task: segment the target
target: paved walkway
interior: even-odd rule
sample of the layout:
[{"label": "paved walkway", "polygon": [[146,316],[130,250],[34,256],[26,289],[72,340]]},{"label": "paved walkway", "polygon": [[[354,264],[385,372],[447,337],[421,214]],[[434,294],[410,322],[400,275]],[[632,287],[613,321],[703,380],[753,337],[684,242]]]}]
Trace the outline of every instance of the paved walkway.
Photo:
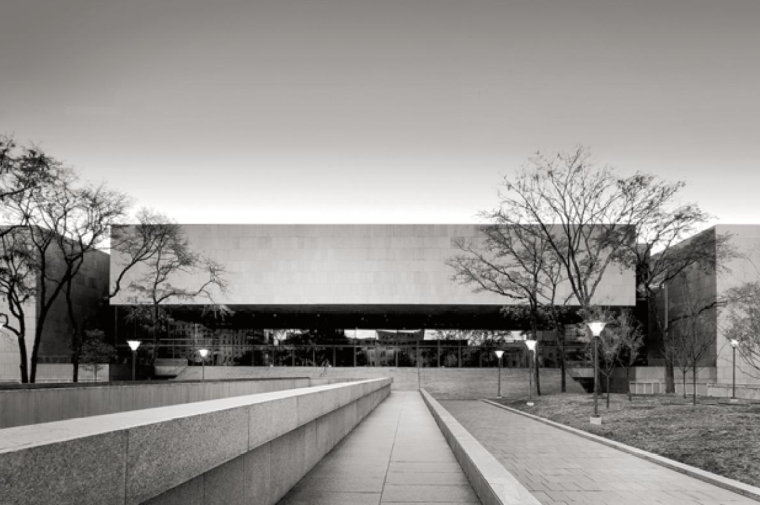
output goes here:
[{"label": "paved walkway", "polygon": [[758,502],[598,443],[479,401],[440,401],[442,405],[467,429],[543,504],[590,504],[631,505],[666,504],[670,505],[693,504],[757,504]]},{"label": "paved walkway", "polygon": [[394,392],[365,419],[280,501],[278,505],[376,505],[390,503],[397,505],[411,504],[420,505],[437,503],[458,504],[476,504],[480,503],[418,392],[400,392]]}]

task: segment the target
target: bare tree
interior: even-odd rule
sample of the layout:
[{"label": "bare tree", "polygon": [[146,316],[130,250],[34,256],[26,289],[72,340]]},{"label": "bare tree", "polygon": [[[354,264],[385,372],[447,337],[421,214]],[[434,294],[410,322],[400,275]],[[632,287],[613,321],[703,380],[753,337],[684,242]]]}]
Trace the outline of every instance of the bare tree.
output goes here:
[{"label": "bare tree", "polygon": [[105,333],[101,330],[84,330],[84,336],[80,351],[81,362],[88,368],[92,369],[94,376],[94,382],[98,382],[98,371],[104,368],[116,355],[116,351],[114,347],[104,341]]},{"label": "bare tree", "polygon": [[[594,337],[588,327],[584,325],[584,335],[581,340],[587,342],[585,357],[586,361],[596,368],[594,353],[595,344],[598,352],[598,372],[606,378],[606,408],[609,408],[610,398],[610,382],[622,350],[622,340],[620,331],[616,328],[618,321],[617,314],[605,307],[593,306],[584,315],[584,320],[599,320],[607,323],[604,329],[598,337]],[[598,382],[595,377],[594,388],[598,390]]]},{"label": "bare tree", "polygon": [[[0,295],[9,313],[0,313],[4,318],[5,327],[13,334],[16,340],[19,354],[19,365],[20,379],[22,383],[29,383],[29,353],[26,343],[26,311],[29,304],[34,302],[37,293],[36,288],[37,273],[33,266],[33,253],[27,241],[28,237],[22,229],[17,228],[0,236],[0,243],[3,247],[0,251]],[[13,322],[9,316],[13,316]]]},{"label": "bare tree", "polygon": [[646,201],[652,190],[647,180],[638,175],[626,178],[619,177],[608,167],[596,168],[587,149],[580,147],[570,153],[561,153],[548,157],[539,153],[513,177],[504,177],[500,208],[494,212],[500,222],[526,234],[538,237],[553,251],[563,270],[563,274],[577,303],[586,311],[591,307],[593,297],[608,267],[620,259],[624,243],[635,239],[635,233],[630,223],[633,215]]},{"label": "bare tree", "polygon": [[[675,197],[685,183],[662,181],[652,175],[639,173],[629,176],[620,176],[610,167],[595,168],[588,149],[581,147],[572,152],[549,157],[539,154],[513,178],[505,178],[500,213],[504,223],[530,230],[539,230],[553,248],[565,269],[565,275],[577,302],[583,310],[587,310],[606,270],[613,264],[637,268],[639,287],[655,302],[657,287],[690,265],[700,264],[710,256],[710,246],[700,247],[686,253],[671,247],[703,222],[706,215],[693,205],[677,205]],[[653,252],[668,250],[665,254],[653,259]],[[713,244],[725,244],[725,238],[719,238]]]},{"label": "bare tree", "polygon": [[728,339],[734,339],[738,341],[737,350],[744,361],[756,371],[760,371],[760,282],[749,282],[730,290],[726,293],[729,307],[728,322],[725,334]]},{"label": "bare tree", "polygon": [[687,396],[687,374],[691,368],[687,347],[689,342],[683,342],[684,334],[680,332],[674,332],[663,347],[663,355],[679,370],[682,375],[682,382],[683,390],[682,395],[685,400]]},{"label": "bare tree", "polygon": [[669,321],[657,306],[668,301],[663,299],[664,287],[684,273],[696,269],[706,272],[727,271],[726,260],[739,256],[730,242],[731,234],[718,234],[711,230],[697,234],[698,229],[706,224],[710,216],[693,204],[679,204],[676,200],[678,192],[683,188],[684,182],[662,185],[657,207],[654,211],[643,216],[636,223],[638,233],[636,242],[624,244],[627,249],[626,261],[636,271],[638,295],[646,299],[654,330],[661,336],[665,361],[666,392],[671,393],[675,392],[673,351],[675,347],[668,342],[671,337]]},{"label": "bare tree", "polygon": [[616,325],[612,328],[619,336],[621,348],[617,358],[618,362],[626,371],[626,385],[629,402],[633,400],[630,387],[630,371],[638,359],[640,351],[644,344],[644,333],[642,332],[640,324],[633,315],[632,311],[628,309],[624,309],[618,315],[616,319]]},{"label": "bare tree", "polygon": [[180,239],[183,233],[180,225],[172,221],[165,215],[151,209],[144,208],[138,211],[137,216],[138,224],[129,226],[113,226],[111,236],[111,252],[119,257],[121,269],[113,275],[113,282],[109,289],[108,298],[114,298],[121,291],[124,280],[128,273],[139,264],[148,262],[156,257],[161,251],[169,248],[172,243]]},{"label": "bare tree", "polygon": [[0,229],[0,237],[13,231],[18,228],[22,228],[27,225],[27,216],[22,213],[15,212],[14,206],[10,205],[10,200],[21,201],[28,199],[31,192],[44,185],[52,182],[55,178],[56,169],[58,164],[55,160],[49,157],[40,149],[29,146],[19,146],[10,136],[0,135],[0,221],[3,225]]},{"label": "bare tree", "polygon": [[[28,207],[31,193],[54,181],[59,164],[38,148],[29,146],[20,146],[9,136],[0,135],[0,247],[0,297],[4,300],[8,313],[1,313],[6,319],[5,327],[15,336],[19,352],[20,379],[23,384],[29,382],[29,350],[26,344],[26,312],[28,305],[34,302],[38,294],[37,289],[36,257],[26,229],[29,225],[29,214],[22,211]],[[22,205],[14,205],[22,201]]]},{"label": "bare tree", "polygon": [[81,185],[73,170],[37,151],[31,151],[20,157],[21,171],[26,170],[25,164],[31,164],[33,173],[44,171],[44,178],[35,177],[38,182],[29,186],[27,190],[6,194],[3,207],[6,213],[15,219],[17,229],[23,229],[30,254],[26,258],[29,268],[37,272],[35,291],[37,302],[35,332],[31,356],[30,381],[34,383],[40,346],[50,311],[61,295],[65,296],[72,329],[72,361],[74,365],[74,380],[77,376],[78,352],[80,346],[79,322],[73,308],[72,282],[80,271],[88,255],[97,250],[106,239],[111,225],[123,216],[128,204],[127,196],[100,186]]},{"label": "bare tree", "polygon": [[701,362],[714,350],[717,327],[717,307],[714,300],[698,296],[683,276],[680,280],[681,302],[678,307],[679,315],[674,318],[673,331],[665,349],[682,373],[684,382],[684,399],[686,395],[686,375],[688,371],[692,370],[693,404],[697,403],[697,390],[696,386],[697,374]]},{"label": "bare tree", "polygon": [[622,342],[619,334],[613,330],[605,328],[599,338],[600,365],[599,370],[605,376],[606,382],[606,408],[609,409],[610,399],[610,382],[618,361],[622,347]]},{"label": "bare tree", "polygon": [[[131,282],[128,289],[132,294],[133,304],[146,304],[150,307],[153,330],[153,361],[157,357],[160,343],[159,328],[161,319],[162,305],[168,302],[188,302],[202,296],[214,304],[214,292],[226,292],[227,281],[223,278],[225,271],[221,265],[191,250],[189,242],[181,228],[177,227],[170,233],[162,235],[160,246],[153,255],[142,261],[145,267],[141,276]],[[199,284],[190,288],[174,284],[183,274],[189,277],[203,276]]]},{"label": "bare tree", "polygon": [[[501,216],[495,212],[482,215],[496,223],[482,228],[484,238],[479,241],[457,240],[456,245],[462,253],[451,258],[446,262],[455,272],[451,279],[463,284],[473,285],[476,292],[488,291],[516,301],[524,302],[527,306],[527,313],[533,335],[537,337],[542,308],[556,306],[558,286],[561,281],[562,266],[548,242],[537,232],[526,232],[524,228],[514,227],[501,223]],[[536,393],[540,396],[540,385],[538,360],[536,355],[535,361]],[[504,307],[515,315],[520,308]],[[564,360],[562,360],[562,374],[564,383]]]},{"label": "bare tree", "polygon": [[[73,382],[78,382],[78,372],[83,339],[80,317],[76,310],[72,293],[75,277],[81,270],[88,255],[98,250],[108,238],[112,226],[124,218],[130,203],[129,198],[122,193],[108,189],[103,185],[70,188],[68,195],[61,193],[62,203],[57,209],[50,211],[50,217],[54,217],[58,214],[65,215],[65,224],[59,228],[55,243],[65,266],[65,286],[64,290],[71,330],[71,341],[73,376]],[[91,311],[97,309],[92,306]]]}]

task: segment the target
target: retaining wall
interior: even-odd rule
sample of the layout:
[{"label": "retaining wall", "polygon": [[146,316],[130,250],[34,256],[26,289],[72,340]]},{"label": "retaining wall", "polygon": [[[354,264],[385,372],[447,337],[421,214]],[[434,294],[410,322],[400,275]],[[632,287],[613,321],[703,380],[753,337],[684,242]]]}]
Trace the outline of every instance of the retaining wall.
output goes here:
[{"label": "retaining wall", "polygon": [[[312,377],[351,379],[364,379],[380,377],[389,377],[393,379],[393,390],[416,390],[423,388],[436,398],[445,399],[475,399],[496,397],[498,389],[498,368],[432,368],[396,367],[223,367],[206,367],[206,377],[219,379],[244,378],[286,377],[293,375]],[[527,396],[529,384],[527,368],[502,368],[501,387],[502,397],[520,397]],[[540,369],[542,393],[560,393],[560,369]],[[583,388],[568,373],[567,380],[567,392],[583,393]],[[189,367],[178,377],[182,380],[199,378],[200,371],[193,367]]]},{"label": "retaining wall", "polygon": [[478,497],[483,505],[539,505],[539,501],[508,471],[465,428],[428,393],[423,388],[420,393]]},{"label": "retaining wall", "polygon": [[[631,369],[630,381],[626,380],[625,369],[615,369],[610,382],[610,390],[614,393],[626,393],[629,382],[632,394],[665,394],[665,369],[661,366],[652,366],[650,367],[635,367]],[[715,367],[701,367],[697,371],[696,390],[699,396],[730,398],[733,392],[732,383],[718,380],[719,370]],[[760,384],[754,383],[739,379],[735,386],[736,397],[741,399],[760,400]],[[674,374],[676,394],[683,394],[684,386],[682,373],[677,367]],[[686,377],[686,391],[688,395],[693,393],[692,371],[688,371]],[[574,369],[579,376],[591,378],[594,372],[591,368]],[[606,379],[602,377],[602,389],[606,389]]]},{"label": "retaining wall", "polygon": [[89,385],[85,386],[73,384],[69,387],[17,389],[0,390],[0,429],[10,427],[49,422],[80,417],[85,417],[210,400],[311,386],[325,383],[328,379],[312,379],[301,377],[231,381],[129,383],[116,385]]},{"label": "retaining wall", "polygon": [[49,504],[66,505],[135,505],[200,504],[223,503],[231,505],[254,503],[266,505],[274,504],[326,454],[390,393],[390,379],[386,378],[260,394],[13,428],[0,431],[0,500],[5,505]]}]

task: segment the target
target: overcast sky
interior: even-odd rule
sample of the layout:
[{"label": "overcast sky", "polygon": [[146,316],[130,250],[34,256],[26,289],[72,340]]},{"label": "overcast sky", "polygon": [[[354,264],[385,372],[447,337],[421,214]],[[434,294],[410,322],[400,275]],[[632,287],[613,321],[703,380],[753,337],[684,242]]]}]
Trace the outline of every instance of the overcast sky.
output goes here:
[{"label": "overcast sky", "polygon": [[86,179],[102,180],[134,196],[140,205],[151,206],[187,223],[447,223],[476,221],[476,212],[496,205],[495,189],[501,175],[518,168],[535,150],[564,150],[581,143],[592,148],[596,158],[627,172],[639,169],[688,182],[683,200],[697,202],[724,223],[760,223],[760,6],[759,0],[268,0],[3,0],[0,16],[0,132],[42,145],[49,153],[76,166]]}]

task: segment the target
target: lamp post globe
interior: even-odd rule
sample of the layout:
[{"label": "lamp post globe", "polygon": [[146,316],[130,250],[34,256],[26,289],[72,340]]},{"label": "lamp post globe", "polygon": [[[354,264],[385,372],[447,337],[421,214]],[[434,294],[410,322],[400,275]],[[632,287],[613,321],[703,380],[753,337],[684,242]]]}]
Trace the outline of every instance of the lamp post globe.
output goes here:
[{"label": "lamp post globe", "polygon": [[199,353],[201,357],[202,361],[202,381],[205,381],[205,359],[208,354],[209,354],[209,350],[204,348],[199,350]]},{"label": "lamp post globe", "polygon": [[497,398],[501,398],[501,377],[502,359],[504,352],[504,350],[495,350],[494,352],[497,357],[498,361],[498,381]]},{"label": "lamp post globe", "polygon": [[136,353],[137,349],[141,346],[141,341],[133,340],[126,341],[132,352],[132,380],[135,381],[135,371]]},{"label": "lamp post globe", "polygon": [[598,344],[598,339],[606,326],[606,322],[597,320],[586,323],[591,331],[594,339],[594,418],[598,418]]}]

